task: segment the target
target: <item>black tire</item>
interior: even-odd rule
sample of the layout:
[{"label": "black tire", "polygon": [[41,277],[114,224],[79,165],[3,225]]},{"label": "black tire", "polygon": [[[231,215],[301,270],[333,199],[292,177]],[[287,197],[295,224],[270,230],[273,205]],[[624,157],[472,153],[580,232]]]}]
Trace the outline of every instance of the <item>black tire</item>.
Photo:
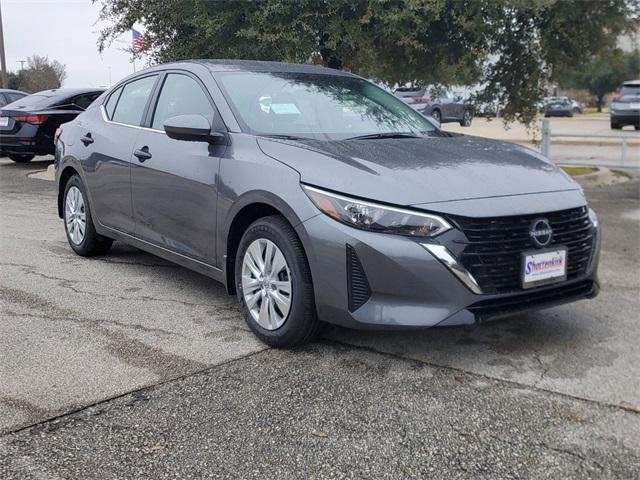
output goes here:
[{"label": "black tire", "polygon": [[8,158],[17,163],[27,163],[31,161],[35,156],[36,155],[26,154],[8,154]]},{"label": "black tire", "polygon": [[616,122],[612,121],[611,122],[611,129],[614,129],[618,130],[622,129],[622,125]]},{"label": "black tire", "polygon": [[443,122],[442,121],[442,115],[439,109],[434,109],[431,113],[431,115],[430,116],[439,123]]},{"label": "black tire", "polygon": [[[313,288],[309,266],[303,247],[296,233],[287,221],[282,216],[270,216],[259,219],[250,225],[243,235],[240,242],[235,262],[235,275],[236,289],[241,311],[247,324],[252,331],[263,343],[276,348],[289,348],[307,343],[315,339],[319,332],[320,324],[316,313]],[[261,238],[269,240],[275,244],[282,252],[289,267],[292,287],[291,304],[288,314],[282,326],[274,330],[268,330],[259,325],[252,316],[245,302],[241,278],[243,261],[246,252],[251,243]]]},{"label": "black tire", "polygon": [[470,110],[465,110],[463,114],[463,117],[461,121],[460,120],[460,125],[463,127],[470,127],[472,122],[473,116],[473,115]]},{"label": "black tire", "polygon": [[[94,256],[106,253],[111,247],[113,240],[97,233],[93,222],[91,210],[88,197],[84,186],[80,177],[76,174],[71,177],[66,184],[63,199],[63,217],[66,235],[70,246],[79,256]],[[86,216],[85,234],[81,242],[77,244],[72,241],[67,226],[67,210],[65,207],[69,190],[75,186],[80,191],[84,205],[84,212]]]}]

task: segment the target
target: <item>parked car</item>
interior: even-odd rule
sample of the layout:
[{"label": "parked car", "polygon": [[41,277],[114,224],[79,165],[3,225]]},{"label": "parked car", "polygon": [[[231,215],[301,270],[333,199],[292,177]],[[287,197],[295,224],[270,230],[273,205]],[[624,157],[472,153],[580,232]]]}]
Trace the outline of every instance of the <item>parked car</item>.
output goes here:
[{"label": "parked car", "polygon": [[459,122],[461,126],[470,126],[473,118],[473,109],[472,105],[464,101],[462,97],[458,95],[454,95],[451,91],[441,87],[433,86],[420,89],[416,89],[412,87],[400,87],[394,90],[394,94],[399,98],[416,110],[423,114],[431,117],[439,123],[455,122]]},{"label": "parked car", "polygon": [[596,215],[588,206],[580,186],[539,153],[518,145],[442,131],[431,121],[373,83],[350,73],[314,66],[267,62],[198,60],[155,66],[122,80],[58,133],[55,164],[59,211],[70,247],[81,256],[105,254],[116,239],[212,277],[236,294],[248,326],[263,342],[276,347],[290,347],[313,339],[322,321],[357,328],[389,328],[471,324],[516,313],[592,297],[598,293],[597,268],[601,236]]},{"label": "parked car", "polygon": [[43,91],[17,99],[0,109],[0,156],[7,156],[15,162],[29,162],[37,155],[54,154],[54,133],[60,125],[73,119],[87,108],[99,95],[103,93],[104,89],[61,89]]},{"label": "parked car", "polygon": [[575,99],[567,96],[558,96],[554,97],[545,97],[542,102],[539,103],[539,111],[546,112],[548,106],[554,104],[560,103],[570,105],[570,109],[573,114],[579,113],[583,113],[584,106],[579,102]]},{"label": "parked car", "polygon": [[545,117],[573,117],[574,113],[573,106],[570,102],[564,101],[554,101],[546,104],[545,109]]},{"label": "parked car", "polygon": [[4,106],[28,95],[28,93],[16,90],[6,89],[0,89],[0,108],[4,107]]},{"label": "parked car", "polygon": [[610,106],[610,124],[612,129],[620,129],[626,125],[633,125],[636,130],[640,129],[640,80],[629,81],[623,82],[616,95],[613,99]]}]

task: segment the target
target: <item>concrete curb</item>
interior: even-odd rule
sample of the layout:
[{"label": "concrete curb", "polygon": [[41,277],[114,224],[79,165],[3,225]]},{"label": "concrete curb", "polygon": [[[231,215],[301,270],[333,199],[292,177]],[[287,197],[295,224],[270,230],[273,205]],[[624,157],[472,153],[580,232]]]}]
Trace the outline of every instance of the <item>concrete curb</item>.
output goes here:
[{"label": "concrete curb", "polygon": [[[595,187],[599,187],[623,183],[630,181],[632,178],[626,175],[604,167],[596,167],[599,169],[592,173],[582,175],[572,176],[581,186],[590,188]],[[574,165],[559,165],[560,167],[564,166],[571,167]]]},{"label": "concrete curb", "polygon": [[27,176],[30,178],[48,181],[55,181],[55,165],[49,165],[47,170],[43,170],[28,174]]}]

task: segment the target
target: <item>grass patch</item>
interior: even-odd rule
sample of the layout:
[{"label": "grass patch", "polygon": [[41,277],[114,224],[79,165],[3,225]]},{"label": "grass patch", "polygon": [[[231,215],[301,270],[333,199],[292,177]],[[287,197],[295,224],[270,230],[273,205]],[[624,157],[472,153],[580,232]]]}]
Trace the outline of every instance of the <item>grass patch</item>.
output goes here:
[{"label": "grass patch", "polygon": [[598,167],[584,167],[564,166],[560,167],[567,173],[572,176],[578,176],[593,173],[598,171]]}]

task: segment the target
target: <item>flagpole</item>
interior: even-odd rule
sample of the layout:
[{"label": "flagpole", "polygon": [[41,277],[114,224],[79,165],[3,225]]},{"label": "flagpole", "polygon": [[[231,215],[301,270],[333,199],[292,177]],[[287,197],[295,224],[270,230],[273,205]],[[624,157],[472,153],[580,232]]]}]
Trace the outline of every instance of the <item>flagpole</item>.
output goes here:
[{"label": "flagpole", "polygon": [[135,58],[132,59],[133,66],[133,70],[134,74],[136,72],[135,59]]}]

